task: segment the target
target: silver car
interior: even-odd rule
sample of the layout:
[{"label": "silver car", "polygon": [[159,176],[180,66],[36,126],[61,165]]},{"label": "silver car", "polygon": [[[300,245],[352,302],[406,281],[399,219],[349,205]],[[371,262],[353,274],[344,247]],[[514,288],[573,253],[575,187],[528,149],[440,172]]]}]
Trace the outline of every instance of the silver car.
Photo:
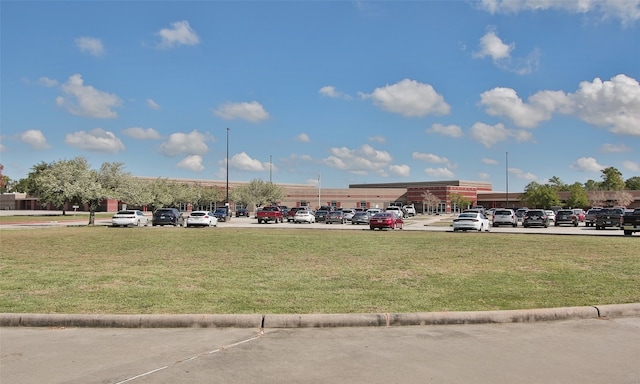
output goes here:
[{"label": "silver car", "polygon": [[496,209],[493,214],[493,224],[492,222],[493,227],[497,227],[501,225],[509,225],[513,227],[518,227],[518,220],[516,216],[515,211],[511,209]]}]

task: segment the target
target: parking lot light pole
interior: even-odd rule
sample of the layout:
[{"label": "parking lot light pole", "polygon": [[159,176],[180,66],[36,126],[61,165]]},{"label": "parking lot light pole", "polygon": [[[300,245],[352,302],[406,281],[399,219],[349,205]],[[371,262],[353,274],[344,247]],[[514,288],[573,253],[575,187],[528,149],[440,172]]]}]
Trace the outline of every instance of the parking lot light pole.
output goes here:
[{"label": "parking lot light pole", "polygon": [[228,213],[229,211],[229,134],[230,128],[226,128],[226,197],[225,201],[227,209]]}]

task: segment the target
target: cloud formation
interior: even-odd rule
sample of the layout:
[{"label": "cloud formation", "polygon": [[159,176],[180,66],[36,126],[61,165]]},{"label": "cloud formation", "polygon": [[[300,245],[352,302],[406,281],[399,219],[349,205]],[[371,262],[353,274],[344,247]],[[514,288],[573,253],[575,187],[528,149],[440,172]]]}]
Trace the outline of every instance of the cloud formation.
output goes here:
[{"label": "cloud formation", "polygon": [[388,112],[395,113],[407,117],[421,117],[432,114],[441,115],[450,113],[450,105],[445,101],[443,96],[437,93],[431,85],[420,83],[414,80],[404,79],[395,84],[377,88],[370,94],[359,93],[360,97],[364,99],[371,99],[375,105]]},{"label": "cloud formation", "polygon": [[33,149],[41,150],[50,148],[50,146],[47,142],[46,138],[41,130],[28,130],[20,134],[20,140],[31,147]]},{"label": "cloud formation", "polygon": [[119,115],[112,109],[121,105],[123,101],[116,95],[98,90],[91,86],[84,85],[83,77],[79,74],[76,74],[69,77],[68,81],[61,85],[61,89],[66,96],[57,96],[56,101],[57,105],[64,108],[69,112],[75,115],[97,118],[114,118]]},{"label": "cloud formation", "polygon": [[141,127],[133,127],[122,130],[122,133],[126,135],[135,139],[142,140],[152,140],[161,139],[160,135],[155,129],[151,128],[146,129]]},{"label": "cloud formation", "polygon": [[[388,172],[392,159],[391,155],[385,151],[378,150],[367,144],[353,150],[346,147],[334,147],[330,149],[331,155],[323,159],[323,163],[328,166],[355,174],[361,175],[365,175],[372,172],[381,176],[388,176]],[[394,171],[401,171],[403,170],[394,167]]]},{"label": "cloud formation", "polygon": [[203,160],[202,156],[198,155],[190,155],[179,161],[176,165],[177,168],[185,169],[190,171],[199,172],[203,171],[205,167],[203,165]]},{"label": "cloud formation", "polygon": [[125,149],[125,147],[121,140],[112,133],[101,128],[96,128],[88,132],[84,131],[79,131],[65,135],[65,143],[71,147],[94,152],[117,153]]},{"label": "cloud formation", "polygon": [[269,170],[270,165],[273,171],[276,167],[272,164],[269,164],[269,162],[262,162],[258,160],[251,158],[246,152],[242,152],[237,154],[233,155],[229,162],[229,166],[233,169],[244,171],[250,171],[257,172]]},{"label": "cloud formation", "polygon": [[255,101],[250,102],[226,103],[213,112],[215,115],[227,120],[240,119],[255,123],[260,122],[269,118],[269,114],[259,102]]},{"label": "cloud formation", "polygon": [[214,140],[207,134],[201,133],[194,129],[191,133],[184,133],[180,132],[171,134],[166,142],[162,143],[160,146],[160,152],[166,156],[191,155],[202,155],[208,152],[208,147],[206,142]]},{"label": "cloud formation", "polygon": [[87,36],[75,39],[75,43],[78,48],[81,52],[86,52],[93,56],[99,57],[103,55],[105,51],[104,47],[100,39],[92,37],[85,37]]},{"label": "cloud formation", "polygon": [[196,32],[191,28],[188,22],[184,20],[172,23],[170,28],[161,29],[157,34],[160,36],[161,40],[157,47],[161,48],[171,48],[183,45],[196,45],[199,43],[200,39]]}]

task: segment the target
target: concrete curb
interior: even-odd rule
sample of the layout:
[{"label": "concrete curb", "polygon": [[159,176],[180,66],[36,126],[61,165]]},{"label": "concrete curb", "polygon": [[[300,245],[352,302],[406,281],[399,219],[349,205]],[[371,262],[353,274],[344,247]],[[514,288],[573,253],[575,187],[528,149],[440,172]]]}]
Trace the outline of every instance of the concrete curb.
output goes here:
[{"label": "concrete curb", "polygon": [[123,328],[242,328],[313,328],[336,327],[401,326],[504,323],[520,323],[577,319],[606,319],[624,317],[640,317],[640,303],[593,306],[549,308],[544,309],[491,311],[403,313],[395,314],[383,313],[361,314],[272,314],[268,315],[248,314],[199,315],[195,314],[171,315],[93,315],[71,314],[27,314],[5,313],[0,314],[0,327],[74,327]]}]

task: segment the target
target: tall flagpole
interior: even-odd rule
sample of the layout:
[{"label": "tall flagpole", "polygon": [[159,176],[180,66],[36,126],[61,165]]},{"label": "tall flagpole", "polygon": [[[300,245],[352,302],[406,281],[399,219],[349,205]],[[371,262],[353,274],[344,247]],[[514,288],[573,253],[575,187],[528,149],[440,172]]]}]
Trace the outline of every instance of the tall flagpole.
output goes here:
[{"label": "tall flagpole", "polygon": [[318,209],[320,209],[321,205],[321,175],[319,172],[318,181]]},{"label": "tall flagpole", "polygon": [[509,200],[509,189],[508,170],[508,152],[506,152],[506,164],[505,168],[506,178],[506,207],[504,208],[508,208]]}]

